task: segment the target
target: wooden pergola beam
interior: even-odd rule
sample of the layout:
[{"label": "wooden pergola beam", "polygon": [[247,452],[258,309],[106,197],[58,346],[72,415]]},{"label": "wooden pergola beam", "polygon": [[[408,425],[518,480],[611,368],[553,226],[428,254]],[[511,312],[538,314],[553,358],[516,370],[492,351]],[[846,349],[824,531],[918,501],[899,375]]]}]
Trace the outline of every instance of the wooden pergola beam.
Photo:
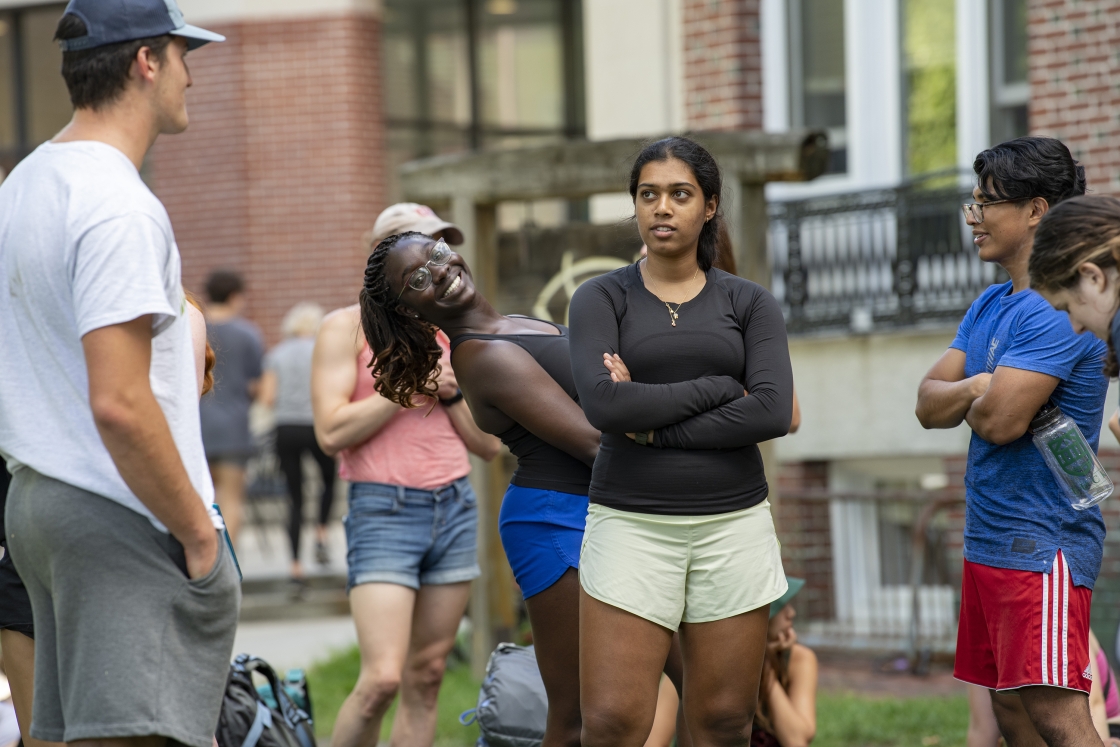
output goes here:
[{"label": "wooden pergola beam", "polygon": [[[627,138],[607,141],[571,141],[517,149],[442,156],[406,163],[400,169],[402,188],[409,199],[424,202],[441,202],[456,198],[470,198],[475,204],[555,198],[576,199],[593,195],[627,191],[630,166],[638,152],[650,139]],[[771,181],[804,181],[824,173],[828,156],[827,139],[821,131],[799,130],[787,133],[771,134],[755,131],[694,133],[689,135],[707,147],[720,163],[726,180],[736,179],[742,183],[759,184]]]}]

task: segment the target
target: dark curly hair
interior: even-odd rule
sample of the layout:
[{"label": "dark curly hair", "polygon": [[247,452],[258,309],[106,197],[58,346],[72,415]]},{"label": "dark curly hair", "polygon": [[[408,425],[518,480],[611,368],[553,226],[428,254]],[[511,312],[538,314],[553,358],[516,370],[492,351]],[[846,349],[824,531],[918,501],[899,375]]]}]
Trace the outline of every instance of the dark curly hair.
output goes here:
[{"label": "dark curly hair", "polygon": [[650,162],[678,159],[690,167],[706,202],[716,195],[717,199],[717,210],[713,217],[703,225],[698,239],[697,262],[701,270],[706,272],[715,264],[719,255],[719,232],[724,221],[722,213],[722,176],[718,163],[708,150],[698,143],[687,138],[676,136],[662,139],[645,146],[636,158],[630,173],[629,190],[632,200],[636,198],[642,168]]},{"label": "dark curly hair", "polygon": [[391,288],[385,273],[385,265],[388,254],[398,243],[411,237],[431,238],[424,234],[413,231],[390,236],[379,242],[368,258],[363,287],[359,295],[362,330],[374,356],[370,364],[375,390],[388,399],[404,407],[418,407],[413,398],[416,394],[435,398],[438,390],[437,378],[441,370],[440,361],[442,350],[436,339],[436,328],[403,310]]}]

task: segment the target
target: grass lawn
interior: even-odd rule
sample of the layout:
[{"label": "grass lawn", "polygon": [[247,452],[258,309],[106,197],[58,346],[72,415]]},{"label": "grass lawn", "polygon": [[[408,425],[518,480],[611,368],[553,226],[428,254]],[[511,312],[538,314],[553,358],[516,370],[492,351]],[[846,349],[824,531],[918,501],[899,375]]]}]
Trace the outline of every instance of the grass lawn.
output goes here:
[{"label": "grass lawn", "polygon": [[965,747],[969,712],[967,698],[963,696],[914,699],[898,699],[872,698],[851,694],[827,694],[818,696],[817,734],[812,747]]},{"label": "grass lawn", "polygon": [[[309,687],[315,713],[316,735],[327,736],[331,734],[339,708],[353,687],[358,675],[360,663],[358,650],[356,646],[312,667],[308,672]],[[458,720],[459,714],[477,705],[479,685],[471,676],[469,665],[458,663],[449,667],[440,692],[436,742],[437,747],[468,746],[473,747],[478,737],[478,726],[463,727]],[[382,741],[388,740],[396,707],[395,703],[383,721]]]},{"label": "grass lawn", "polygon": [[[873,698],[852,694],[828,694],[820,695],[818,702],[818,731],[812,747],[964,747],[968,720],[968,705],[965,696],[916,699],[895,699]],[[359,653],[355,646],[311,668],[308,675],[316,718],[316,730],[321,737],[331,733],[339,707],[353,686],[359,671]],[[440,695],[436,745],[472,747],[478,738],[477,726],[463,727],[458,722],[459,714],[476,705],[479,684],[471,678],[468,665],[458,664],[449,668]],[[395,705],[384,721],[381,739],[388,740]]]}]

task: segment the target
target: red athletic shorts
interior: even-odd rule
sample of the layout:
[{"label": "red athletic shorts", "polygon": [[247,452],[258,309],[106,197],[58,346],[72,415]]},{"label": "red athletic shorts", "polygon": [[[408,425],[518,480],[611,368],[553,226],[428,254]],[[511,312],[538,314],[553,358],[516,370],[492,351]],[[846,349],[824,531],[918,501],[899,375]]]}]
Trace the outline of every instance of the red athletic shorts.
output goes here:
[{"label": "red athletic shorts", "polygon": [[1059,550],[1050,573],[1043,573],[1004,569],[964,561],[961,605],[954,671],[956,679],[991,689],[1005,690],[1034,685],[1049,685],[1090,692],[1089,643],[1091,589],[1073,585],[1063,554]]}]

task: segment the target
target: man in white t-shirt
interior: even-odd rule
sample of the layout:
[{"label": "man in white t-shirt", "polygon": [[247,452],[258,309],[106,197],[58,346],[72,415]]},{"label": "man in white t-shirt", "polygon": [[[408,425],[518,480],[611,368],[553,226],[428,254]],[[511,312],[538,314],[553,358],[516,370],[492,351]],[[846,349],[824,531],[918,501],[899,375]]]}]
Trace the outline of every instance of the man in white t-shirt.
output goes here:
[{"label": "man in white t-shirt", "polygon": [[0,186],[0,397],[0,452],[13,476],[5,513],[6,544],[30,599],[34,626],[34,699],[30,736],[51,741],[95,740],[150,745],[164,737],[195,747],[210,747],[218,719],[239,607],[238,575],[223,539],[200,433],[196,371],[177,248],[167,212],[139,177],[139,167],[157,137],[186,129],[187,51],[223,37],[185,24],[174,0],[71,0],[55,32],[63,51],[62,73],[76,111],[69,125],[21,162]]}]

